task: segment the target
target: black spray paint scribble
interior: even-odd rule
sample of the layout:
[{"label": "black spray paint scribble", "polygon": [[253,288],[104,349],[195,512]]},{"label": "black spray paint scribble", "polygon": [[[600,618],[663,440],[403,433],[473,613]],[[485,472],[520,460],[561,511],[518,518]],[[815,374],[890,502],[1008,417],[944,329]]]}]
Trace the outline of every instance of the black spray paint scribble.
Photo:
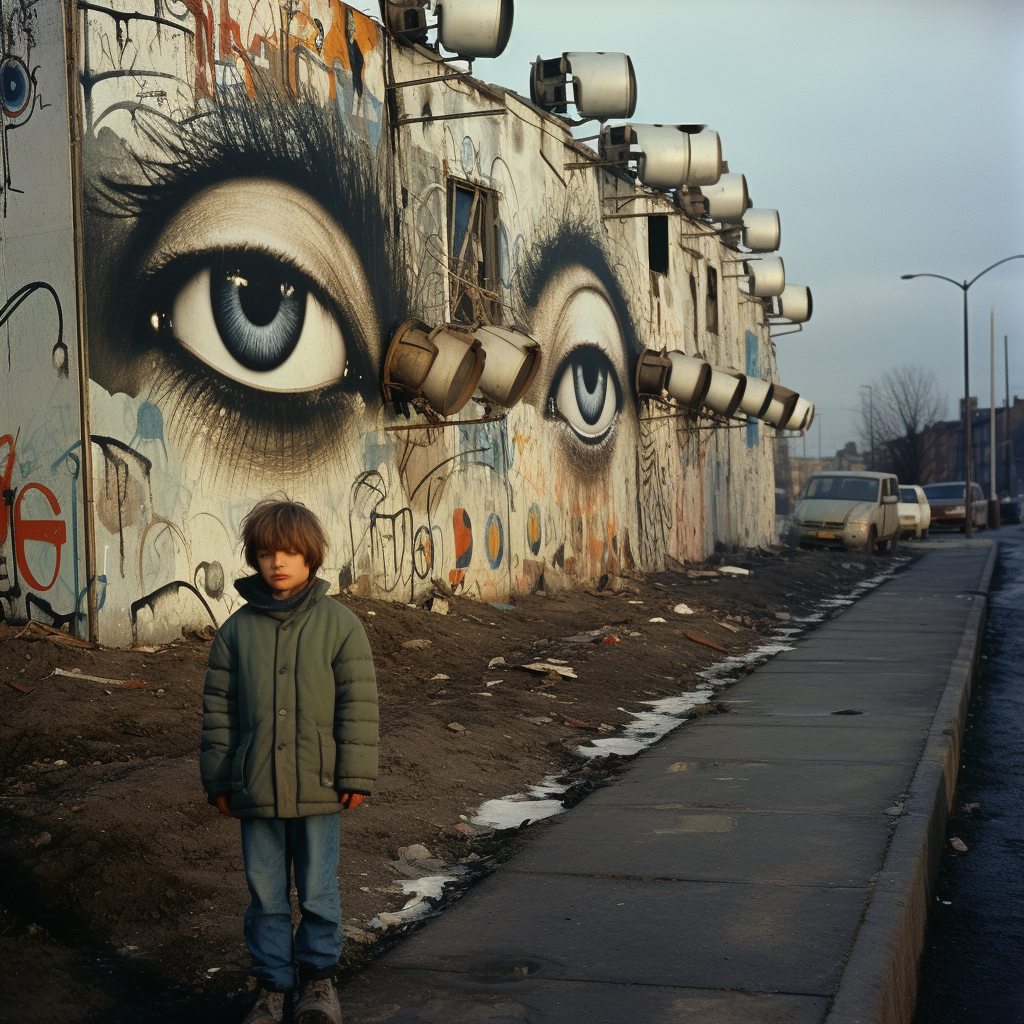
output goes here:
[{"label": "black spray paint scribble", "polygon": [[[21,286],[0,309],[0,328],[6,325],[10,318],[26,299],[39,290],[47,291],[53,299],[58,319],[57,338],[52,350],[52,361],[59,377],[67,378],[69,374],[69,356],[67,347],[63,339],[63,316],[61,303],[55,289],[47,282],[34,282]],[[8,331],[7,345],[8,371],[12,369],[12,353],[10,335]]]}]

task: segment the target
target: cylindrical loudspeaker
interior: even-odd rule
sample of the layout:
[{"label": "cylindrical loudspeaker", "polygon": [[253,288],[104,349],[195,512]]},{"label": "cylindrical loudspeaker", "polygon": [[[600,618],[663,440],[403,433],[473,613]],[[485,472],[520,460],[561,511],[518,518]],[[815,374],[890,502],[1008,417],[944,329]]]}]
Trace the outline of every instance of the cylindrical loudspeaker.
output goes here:
[{"label": "cylindrical loudspeaker", "polygon": [[701,191],[707,200],[708,213],[712,221],[725,224],[741,221],[748,205],[748,193],[745,175],[736,173],[723,174],[715,185],[702,187]]},{"label": "cylindrical loudspeaker", "polygon": [[813,306],[810,289],[806,286],[787,284],[779,297],[780,312],[782,316],[794,323],[805,323],[811,318]]},{"label": "cylindrical loudspeaker", "polygon": [[666,389],[667,382],[672,368],[672,364],[667,354],[647,348],[641,354],[637,364],[635,379],[635,386],[638,396],[661,396]]},{"label": "cylindrical loudspeaker", "polygon": [[499,405],[510,407],[519,402],[532,383],[539,368],[541,355],[539,345],[526,334],[509,328],[483,326],[474,331],[474,336],[483,348],[485,359],[478,386],[483,395]]},{"label": "cylindrical loudspeaker", "polygon": [[630,118],[634,112],[637,99],[637,89],[635,73],[630,57],[623,53],[600,52],[596,53],[566,52],[562,58],[573,78],[574,102],[581,118],[604,120],[611,118]]},{"label": "cylindrical loudspeaker", "polygon": [[768,408],[774,392],[774,386],[771,382],[767,382],[755,377],[746,376],[744,393],[738,407],[739,411],[756,418],[760,418]]},{"label": "cylindrical loudspeaker", "polygon": [[733,416],[743,397],[746,383],[746,377],[742,375],[735,376],[727,371],[713,369],[711,373],[710,385],[701,405],[724,416]]},{"label": "cylindrical loudspeaker", "polygon": [[469,401],[480,379],[484,366],[484,356],[480,343],[467,334],[453,331],[443,325],[436,328],[427,339],[437,347],[437,355],[421,386],[422,394],[436,411],[444,416],[456,413]]},{"label": "cylindrical loudspeaker", "polygon": [[808,417],[813,418],[813,404],[802,396],[800,396],[795,404],[793,411],[782,429],[797,431],[804,429],[809,426]]},{"label": "cylindrical loudspeaker", "polygon": [[686,184],[702,186],[715,184],[720,180],[722,173],[722,151],[719,133],[704,126],[702,131],[690,136],[690,167]]},{"label": "cylindrical loudspeaker", "polygon": [[671,367],[665,386],[670,396],[681,403],[697,408],[704,400],[711,383],[712,374],[711,367],[704,361],[677,351],[667,352]]},{"label": "cylindrical loudspeaker", "polygon": [[631,124],[637,143],[642,152],[637,161],[637,174],[642,183],[653,188],[666,189],[679,188],[686,184],[690,166],[690,135],[677,126],[661,125]]},{"label": "cylindrical loudspeaker", "polygon": [[745,211],[742,217],[742,242],[745,247],[755,252],[774,252],[779,248],[781,231],[778,210],[750,209]]},{"label": "cylindrical loudspeaker", "polygon": [[438,18],[438,38],[444,48],[451,52],[467,58],[482,57],[496,57],[504,51],[511,33],[513,17],[513,0],[439,0],[436,7]]},{"label": "cylindrical loudspeaker", "polygon": [[779,429],[783,429],[790,419],[799,398],[799,394],[777,383],[774,388],[773,396],[768,408],[761,418],[766,422]]},{"label": "cylindrical loudspeaker", "polygon": [[758,297],[772,297],[781,295],[785,287],[785,272],[782,258],[777,256],[763,256],[744,262],[744,270],[749,277],[751,294]]}]

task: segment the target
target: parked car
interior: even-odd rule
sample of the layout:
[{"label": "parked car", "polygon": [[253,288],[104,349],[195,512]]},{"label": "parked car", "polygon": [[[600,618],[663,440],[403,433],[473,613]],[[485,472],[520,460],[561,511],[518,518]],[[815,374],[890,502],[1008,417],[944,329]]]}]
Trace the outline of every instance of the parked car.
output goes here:
[{"label": "parked car", "polygon": [[931,514],[928,500],[923,488],[918,485],[899,485],[900,499],[897,507],[902,537],[913,534],[917,539],[927,538],[931,520]]},{"label": "parked car", "polygon": [[791,540],[803,547],[862,548],[867,551],[886,550],[894,554],[901,534],[898,514],[899,486],[895,475],[881,473],[841,471],[824,471],[810,476],[803,494],[794,511]]},{"label": "parked car", "polygon": [[[928,500],[931,510],[931,522],[933,527],[952,526],[964,530],[966,521],[966,509],[965,504],[966,486],[964,481],[955,481],[925,485],[923,489]],[[986,528],[988,515],[987,502],[979,485],[972,482],[971,486],[972,502],[972,524],[975,529],[981,530]]]}]

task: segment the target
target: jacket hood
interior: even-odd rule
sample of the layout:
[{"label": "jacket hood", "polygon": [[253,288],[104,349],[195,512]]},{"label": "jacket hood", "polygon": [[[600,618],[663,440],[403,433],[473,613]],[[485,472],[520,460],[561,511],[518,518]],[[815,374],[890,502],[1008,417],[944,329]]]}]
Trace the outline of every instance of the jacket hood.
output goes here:
[{"label": "jacket hood", "polygon": [[258,573],[234,581],[235,589],[244,600],[254,608],[267,613],[287,616],[310,603],[314,603],[324,596],[329,588],[329,584],[326,580],[315,578],[311,584],[298,594],[282,601],[275,598],[270,588]]}]

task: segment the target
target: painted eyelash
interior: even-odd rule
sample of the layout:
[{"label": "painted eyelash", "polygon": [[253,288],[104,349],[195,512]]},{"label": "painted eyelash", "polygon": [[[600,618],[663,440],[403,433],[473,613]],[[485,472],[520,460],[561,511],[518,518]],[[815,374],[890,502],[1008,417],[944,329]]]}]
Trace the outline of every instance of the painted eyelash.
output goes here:
[{"label": "painted eyelash", "polygon": [[[217,373],[174,341],[169,342],[179,347],[170,360],[161,345],[162,363],[146,397],[165,410],[170,431],[186,452],[201,448],[204,469],[212,468],[214,480],[219,475],[232,476],[241,467],[256,466],[258,472],[284,477],[308,477],[326,469],[337,458],[337,447],[357,396],[337,384],[316,391],[297,393],[256,392]],[[259,398],[258,409],[252,410],[254,396]]]}]

